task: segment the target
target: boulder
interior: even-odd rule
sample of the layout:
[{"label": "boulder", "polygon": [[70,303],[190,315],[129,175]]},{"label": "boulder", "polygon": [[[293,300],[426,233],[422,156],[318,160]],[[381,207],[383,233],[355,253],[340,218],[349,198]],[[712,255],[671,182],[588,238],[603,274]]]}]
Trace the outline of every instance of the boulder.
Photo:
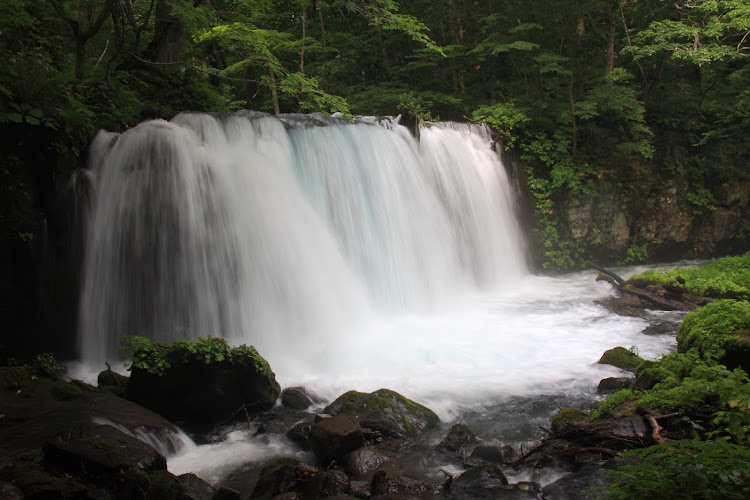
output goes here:
[{"label": "boulder", "polygon": [[287,388],[282,391],[280,400],[282,405],[287,408],[305,410],[316,403],[303,387],[290,387],[292,388]]},{"label": "boulder", "polygon": [[75,429],[70,429],[68,433],[46,444],[43,448],[45,460],[50,468],[75,474],[94,474],[115,475],[126,469],[139,469],[148,474],[161,470],[166,471],[166,459],[149,445],[110,426],[99,425]]},{"label": "boulder", "polygon": [[327,465],[334,460],[341,461],[345,455],[361,447],[364,442],[361,430],[354,420],[347,416],[339,415],[319,421],[312,429],[309,436],[310,443],[313,451],[323,465]]},{"label": "boulder", "polygon": [[309,421],[296,423],[293,428],[286,433],[286,436],[292,441],[304,449],[310,449],[309,436],[315,422]]},{"label": "boulder", "polygon": [[186,489],[183,483],[176,477],[165,470],[160,470],[151,474],[149,488],[146,495],[147,500],[183,500]]},{"label": "boulder", "polygon": [[346,473],[350,476],[355,477],[360,477],[377,468],[382,464],[390,460],[392,458],[383,451],[373,446],[366,446],[353,451],[344,457],[344,465]]},{"label": "boulder", "polygon": [[503,498],[500,492],[509,484],[505,476],[500,468],[493,464],[482,464],[470,468],[444,486],[444,493],[446,497],[455,499],[484,498]]},{"label": "boulder", "polygon": [[211,485],[192,473],[188,473],[178,476],[184,487],[183,500],[213,500],[216,491]]},{"label": "boulder", "polygon": [[210,364],[198,359],[172,360],[162,374],[153,373],[134,365],[127,390],[128,399],[154,411],[171,420],[199,426],[215,425],[233,418],[245,419],[244,409],[253,414],[273,407],[280,393],[280,388],[267,362],[252,348],[246,348],[241,356],[232,356]]},{"label": "boulder", "polygon": [[381,389],[369,394],[351,391],[342,395],[324,409],[322,413],[333,414],[345,414],[351,416],[364,428],[368,428],[381,433],[385,436],[403,439],[414,437],[426,430],[435,427],[439,421],[437,415],[429,409],[422,405],[412,401],[393,391],[386,389]]},{"label": "boulder", "polygon": [[129,377],[120,374],[109,369],[100,372],[97,378],[97,382],[100,389],[106,390],[115,395],[121,397],[125,397],[127,393],[127,388]]},{"label": "boulder", "polygon": [[479,445],[474,448],[470,456],[470,459],[483,462],[489,462],[497,464],[506,464],[511,462],[515,459],[516,455],[515,451],[511,446],[507,445],[501,448],[497,446],[487,445]]},{"label": "boulder", "polygon": [[264,465],[259,474],[258,480],[251,496],[255,499],[269,499],[292,492],[297,493],[294,498],[324,498],[343,494],[351,491],[351,483],[343,472],[336,470],[325,471],[306,465],[296,458],[283,457],[274,460]]},{"label": "boulder", "polygon": [[453,425],[444,439],[438,444],[438,449],[444,450],[465,455],[479,443],[479,441],[475,435],[467,425],[461,423]]},{"label": "boulder", "polygon": [[597,363],[602,364],[608,364],[627,371],[634,372],[644,360],[639,356],[630,350],[618,346],[605,352]]}]

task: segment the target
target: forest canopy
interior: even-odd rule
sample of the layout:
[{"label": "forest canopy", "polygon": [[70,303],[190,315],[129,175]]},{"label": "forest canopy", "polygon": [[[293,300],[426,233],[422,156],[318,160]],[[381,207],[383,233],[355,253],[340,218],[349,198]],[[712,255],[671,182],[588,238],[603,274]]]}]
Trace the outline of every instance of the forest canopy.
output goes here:
[{"label": "forest canopy", "polygon": [[80,162],[79,158],[98,128],[118,131],[149,118],[169,118],[182,111],[226,112],[247,108],[271,113],[310,112],[379,115],[408,114],[420,120],[479,120],[488,122],[507,148],[517,149],[524,163],[540,239],[548,246],[546,258],[561,268],[574,266],[574,255],[554,218],[555,208],[568,194],[585,195],[615,185],[629,185],[676,177],[687,178],[691,187],[686,196],[695,210],[710,208],[712,187],[734,180],[746,180],[750,143],[750,7],[746,1],[574,0],[429,0],[4,0],[0,6],[0,126],[3,132],[0,214],[10,237],[28,236],[25,226],[49,207],[49,191]]}]

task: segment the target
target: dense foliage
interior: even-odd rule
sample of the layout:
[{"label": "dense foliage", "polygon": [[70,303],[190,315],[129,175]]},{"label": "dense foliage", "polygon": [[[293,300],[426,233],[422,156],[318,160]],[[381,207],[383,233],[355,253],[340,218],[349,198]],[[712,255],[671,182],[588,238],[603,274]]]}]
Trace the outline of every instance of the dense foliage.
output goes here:
[{"label": "dense foliage", "polygon": [[750,252],[741,256],[729,257],[716,260],[702,266],[694,266],[664,271],[652,270],[631,277],[628,282],[637,286],[656,285],[679,292],[715,298],[735,299],[746,300],[750,299]]},{"label": "dense foliage", "polygon": [[[284,0],[5,0],[0,7],[0,126],[5,137],[2,152],[0,211],[4,228],[16,239],[32,238],[36,221],[51,207],[50,192],[74,164],[97,128],[119,130],[151,116],[168,118],[183,110],[227,111],[245,107],[271,112],[308,112],[372,114],[408,113],[424,119],[472,119],[488,121],[508,147],[518,148],[525,162],[543,257],[549,267],[564,268],[580,264],[583,257],[556,216],[569,194],[586,195],[618,185],[634,185],[638,197],[638,182],[662,178],[688,178],[691,186],[683,201],[697,213],[711,209],[713,187],[729,180],[746,178],[750,127],[750,14],[743,0],[696,2],[652,0],[515,1]],[[645,256],[634,241],[631,260]]]}]

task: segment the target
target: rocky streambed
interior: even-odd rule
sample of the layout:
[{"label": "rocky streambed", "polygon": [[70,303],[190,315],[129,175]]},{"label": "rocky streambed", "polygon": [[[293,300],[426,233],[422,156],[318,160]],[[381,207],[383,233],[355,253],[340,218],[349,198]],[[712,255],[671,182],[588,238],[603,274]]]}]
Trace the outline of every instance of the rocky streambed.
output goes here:
[{"label": "rocky streambed", "polygon": [[[608,479],[604,471],[617,465],[621,451],[650,445],[662,439],[677,439],[691,433],[695,422],[681,415],[660,414],[649,410],[631,416],[617,415],[592,421],[579,409],[560,410],[540,431],[545,436],[534,445],[523,448],[477,438],[470,419],[450,424],[441,421],[431,409],[386,388],[368,394],[350,391],[327,403],[301,386],[281,391],[269,367],[247,351],[234,355],[229,351],[207,364],[183,357],[191,348],[180,354],[160,352],[167,365],[177,367],[180,376],[155,375],[142,366],[134,365],[131,380],[109,371],[101,372],[98,387],[56,376],[43,365],[0,367],[0,489],[4,498],[147,498],[170,499],[271,498],[523,498],[552,499],[601,497]],[[201,478],[191,473],[171,474],[166,459],[177,456],[185,444],[176,423],[188,431],[197,447],[210,446],[234,432],[276,449],[273,457],[240,459],[220,476]],[[602,382],[601,393],[633,385],[632,375]],[[615,352],[611,354],[623,373],[634,369],[627,353]],[[656,324],[659,334],[674,332],[675,323]],[[628,311],[645,306],[641,297],[639,306],[625,293]],[[243,383],[224,384],[226,376]]]}]

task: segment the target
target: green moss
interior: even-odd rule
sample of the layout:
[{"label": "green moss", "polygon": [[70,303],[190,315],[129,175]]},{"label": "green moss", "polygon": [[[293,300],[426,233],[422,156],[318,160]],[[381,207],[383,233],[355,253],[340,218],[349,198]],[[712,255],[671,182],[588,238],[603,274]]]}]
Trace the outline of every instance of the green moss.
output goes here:
[{"label": "green moss", "polygon": [[588,421],[588,415],[579,409],[571,408],[563,408],[554,415],[551,422],[553,432],[559,434],[571,430],[580,425]]},{"label": "green moss", "polygon": [[13,367],[0,367],[0,390],[8,392],[17,393],[28,389],[33,383],[32,374],[33,376],[32,370],[27,366],[15,366]]},{"label": "green moss", "polygon": [[750,300],[750,252],[741,256],[725,258],[713,261],[706,266],[681,268],[667,271],[648,271],[630,278],[628,282],[637,286],[657,285],[678,293],[686,293],[715,298]]},{"label": "green moss", "polygon": [[592,411],[590,416],[592,420],[597,420],[607,418],[618,415],[631,415],[635,413],[635,407],[632,403],[637,400],[634,390],[624,389],[612,394],[600,402],[596,408]]},{"label": "green moss", "polygon": [[746,467],[750,460],[750,449],[727,443],[712,441],[685,440],[671,442],[625,453],[623,463],[627,464],[607,473],[614,481],[608,488],[609,499],[618,500],[628,500],[636,498],[681,499],[745,499],[750,497],[750,470]]},{"label": "green moss", "polygon": [[58,399],[63,400],[69,400],[77,398],[83,395],[83,391],[78,385],[71,383],[63,381],[57,381],[51,388],[51,392],[52,396]]},{"label": "green moss", "polygon": [[697,348],[702,355],[718,355],[721,360],[732,366],[741,366],[746,369],[750,367],[750,360],[747,359],[750,354],[750,304],[744,301],[726,300],[717,300],[702,307],[686,315],[677,332],[678,348],[680,352],[685,352],[692,348]]},{"label": "green moss", "polygon": [[616,347],[605,352],[597,363],[602,364],[608,364],[622,369],[628,371],[634,372],[644,360],[635,353],[634,352],[623,347]]}]

